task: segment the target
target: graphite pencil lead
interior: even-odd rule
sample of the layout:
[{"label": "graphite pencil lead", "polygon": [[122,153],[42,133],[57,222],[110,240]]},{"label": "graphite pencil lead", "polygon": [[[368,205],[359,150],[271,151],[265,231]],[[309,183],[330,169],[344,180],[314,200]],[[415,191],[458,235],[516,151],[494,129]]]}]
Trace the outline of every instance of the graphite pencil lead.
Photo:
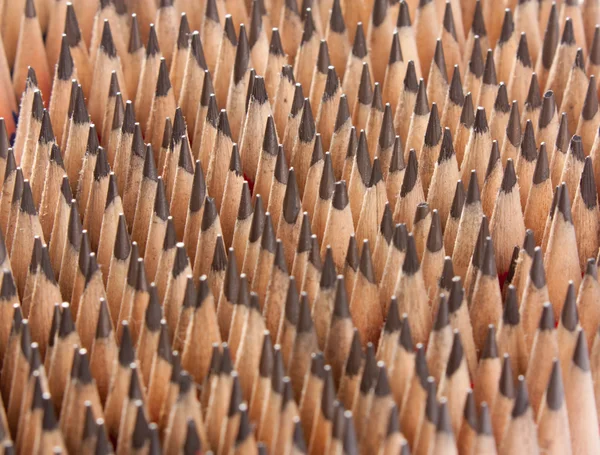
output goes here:
[{"label": "graphite pencil lead", "polygon": [[508,159],[505,169],[503,179],[502,178],[501,190],[505,193],[511,192],[514,187],[517,183],[517,179],[512,159]]},{"label": "graphite pencil lead", "polygon": [[572,18],[566,18],[562,36],[561,39],[561,44],[568,45],[574,45],[576,44],[574,32]]},{"label": "graphite pencil lead", "polygon": [[103,27],[102,35],[100,45],[100,49],[111,59],[117,58],[117,51],[113,39],[110,26],[109,21],[105,19]]},{"label": "graphite pencil lead", "polygon": [[158,55],[160,51],[158,40],[156,33],[156,29],[154,24],[150,24],[148,39],[146,47],[146,59]]},{"label": "graphite pencil lead", "polygon": [[373,94],[372,84],[369,67],[367,63],[363,63],[358,93],[358,100],[361,104],[365,105],[370,106],[372,102]]},{"label": "graphite pencil lead", "polygon": [[598,101],[595,90],[596,85],[595,80],[595,76],[591,75],[583,106],[581,113],[582,118],[585,120],[592,120],[598,111]]},{"label": "graphite pencil lead", "polygon": [[461,124],[465,125],[466,128],[470,129],[473,125],[475,121],[475,117],[474,113],[472,97],[470,91],[464,98],[463,108],[461,112],[460,121]]},{"label": "graphite pencil lead", "polygon": [[579,317],[576,302],[575,288],[573,282],[571,281],[568,286],[566,295],[561,315],[561,323],[568,331],[573,332],[575,331],[579,322]]},{"label": "graphite pencil lead", "polygon": [[514,23],[511,10],[507,8],[505,11],[502,27],[500,35],[498,42],[498,45],[501,45],[508,41],[512,36],[514,32]]},{"label": "graphite pencil lead", "polygon": [[518,382],[518,386],[515,399],[515,403],[512,412],[512,417],[517,418],[525,414],[525,413],[530,407],[529,399],[526,382],[524,376],[519,376]]},{"label": "graphite pencil lead", "polygon": [[358,22],[356,26],[355,36],[352,49],[352,54],[356,57],[361,60],[365,58],[367,54],[367,49],[366,40],[365,36],[362,22]]},{"label": "graphite pencil lead", "polygon": [[559,33],[560,31],[558,19],[558,14],[556,4],[553,3],[550,10],[549,17],[542,44],[542,52],[541,57],[544,68],[548,70],[551,68],[555,53],[559,40]]},{"label": "graphite pencil lead", "polygon": [[464,94],[460,75],[460,71],[457,64],[455,65],[453,75],[450,83],[449,92],[449,99],[455,104],[459,106],[463,106],[465,97]]},{"label": "graphite pencil lead", "polygon": [[530,271],[530,277],[532,282],[537,289],[542,289],[546,284],[546,280],[543,262],[543,257],[542,252],[540,247],[536,247],[534,253],[533,260]]},{"label": "graphite pencil lead", "polygon": [[426,87],[425,83],[422,78],[419,82],[419,87],[417,93],[417,97],[415,103],[414,110],[414,114],[422,116],[429,114],[430,110],[429,109],[429,105],[426,91]]},{"label": "graphite pencil lead", "polygon": [[139,49],[143,47],[143,44],[141,38],[137,16],[136,14],[132,14],[131,19],[129,40],[128,43],[128,53],[133,54]]}]

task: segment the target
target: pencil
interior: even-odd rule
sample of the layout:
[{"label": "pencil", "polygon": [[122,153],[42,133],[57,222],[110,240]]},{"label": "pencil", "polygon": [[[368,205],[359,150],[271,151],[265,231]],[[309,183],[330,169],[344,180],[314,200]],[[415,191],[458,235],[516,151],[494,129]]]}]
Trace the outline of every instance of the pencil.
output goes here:
[{"label": "pencil", "polygon": [[0,391],[0,445],[5,453],[229,453],[428,454],[533,452],[592,453],[598,450],[598,278],[598,136],[599,11],[595,1],[429,1],[253,0],[56,2],[21,0],[0,3],[0,265]]}]

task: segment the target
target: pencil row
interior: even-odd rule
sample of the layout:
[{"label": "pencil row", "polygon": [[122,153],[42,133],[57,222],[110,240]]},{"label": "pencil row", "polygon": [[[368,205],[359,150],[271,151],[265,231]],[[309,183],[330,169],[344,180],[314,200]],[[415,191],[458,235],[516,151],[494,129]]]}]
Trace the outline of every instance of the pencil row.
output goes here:
[{"label": "pencil row", "polygon": [[[5,452],[13,444],[19,453],[51,453],[55,447],[77,453],[173,453],[337,453],[531,453],[595,453],[598,449],[600,316],[597,272],[600,148],[596,61],[600,61],[600,29],[582,18],[596,6],[523,2],[490,16],[490,2],[420,2],[411,26],[411,4],[376,0],[364,19],[342,2],[281,5],[208,0],[199,13],[183,3],[162,2],[156,11],[156,27],[147,20],[150,3],[128,16],[126,4],[107,2],[88,8],[60,2],[43,44],[42,23],[32,0],[26,0],[17,42],[2,28],[4,47],[14,46],[13,80],[0,104],[11,115],[15,92],[21,96],[19,115],[0,119],[1,230],[0,346]],[[53,78],[43,65],[56,61]],[[249,37],[242,23],[250,17]]]}]

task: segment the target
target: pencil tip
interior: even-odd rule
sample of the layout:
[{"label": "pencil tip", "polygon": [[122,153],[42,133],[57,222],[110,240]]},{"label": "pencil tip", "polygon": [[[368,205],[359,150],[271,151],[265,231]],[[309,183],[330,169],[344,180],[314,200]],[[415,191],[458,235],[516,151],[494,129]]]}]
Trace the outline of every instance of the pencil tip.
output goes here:
[{"label": "pencil tip", "polygon": [[135,361],[135,354],[130,329],[128,322],[124,320],[121,323],[122,329],[121,342],[118,355],[118,358],[120,365],[127,368],[131,363]]},{"label": "pencil tip", "polygon": [[78,354],[79,356],[79,363],[78,374],[77,378],[81,384],[88,384],[92,383],[93,379],[90,368],[89,361],[88,351],[85,349],[80,349]]},{"label": "pencil tip", "polygon": [[438,110],[437,105],[434,101],[432,104],[431,112],[429,118],[427,127],[424,138],[424,145],[429,147],[433,147],[437,145],[442,137],[442,132]]},{"label": "pencil tip", "polygon": [[416,246],[415,240],[411,232],[407,237],[407,245],[405,258],[403,262],[402,270],[405,275],[410,276],[415,274],[419,271],[420,267]]},{"label": "pencil tip", "polygon": [[379,182],[383,181],[383,176],[379,159],[379,157],[375,157],[373,162],[371,174],[369,182],[368,187],[372,187],[376,186]]},{"label": "pencil tip", "polygon": [[578,368],[586,372],[590,370],[590,367],[588,351],[586,338],[583,330],[580,329],[577,336],[577,340],[575,350],[573,356],[573,361]]},{"label": "pencil tip", "polygon": [[592,161],[591,157],[586,157],[584,167],[580,179],[579,190],[583,201],[589,210],[594,210],[598,203],[596,186]]},{"label": "pencil tip", "polygon": [[[141,399],[137,398],[134,403],[134,405],[136,408],[136,412],[134,425],[132,437],[132,449],[141,449],[145,445],[146,441],[150,436],[148,423],[144,414],[144,410]],[[137,374],[132,375],[132,381],[134,376],[137,377]]]},{"label": "pencil tip", "polygon": [[288,175],[288,179],[283,201],[283,215],[286,222],[291,225],[295,223],[301,209],[301,205],[298,186],[296,178],[296,174],[293,167],[289,169]]},{"label": "pencil tip", "polygon": [[317,32],[312,13],[312,8],[305,8],[303,11],[303,21],[304,27],[300,46],[301,46],[310,41],[313,36]]},{"label": "pencil tip", "polygon": [[81,40],[81,35],[79,26],[75,10],[71,2],[67,4],[65,21],[64,34],[66,34],[67,42],[70,47],[74,47],[78,45]]},{"label": "pencil tip", "polygon": [[[324,90],[323,94],[322,101],[325,102],[333,98],[338,91],[340,87],[340,82],[337,74],[333,66],[329,66],[327,70],[327,76]],[[381,104],[381,96],[379,96],[379,107]],[[376,97],[373,98],[373,103],[376,103]],[[380,111],[384,110],[381,106]]]},{"label": "pencil tip", "polygon": [[446,64],[444,54],[442,43],[439,38],[436,43],[433,61],[435,65],[440,73],[444,81],[448,82],[448,77],[446,68]]},{"label": "pencil tip", "polygon": [[596,65],[600,64],[600,26],[596,25],[593,38],[589,52],[589,59],[592,64]]},{"label": "pencil tip", "polygon": [[340,210],[340,211],[345,209],[349,202],[348,194],[346,188],[346,182],[342,180],[343,181],[336,182],[335,184],[333,196],[332,205],[335,209]]},{"label": "pencil tip", "polygon": [[477,173],[475,169],[471,170],[470,179],[465,202],[468,205],[481,202],[480,195],[480,191],[477,177]]},{"label": "pencil tip", "polygon": [[200,40],[200,35],[198,31],[194,31],[191,36],[191,55],[193,56],[196,63],[201,70],[207,70],[208,68],[205,58],[204,52],[201,39]]},{"label": "pencil tip", "polygon": [[529,274],[531,281],[537,289],[542,289],[546,284],[546,280],[544,268],[543,257],[542,252],[540,247],[535,247],[532,264],[530,270],[530,274]]},{"label": "pencil tip", "polygon": [[[215,23],[219,23],[220,22],[217,5],[216,4],[216,0],[207,0],[204,15],[205,18],[210,19]],[[235,38],[235,34],[234,32],[234,36]]]},{"label": "pencil tip", "polygon": [[456,329],[453,335],[453,341],[450,354],[448,361],[446,372],[446,377],[451,378],[463,362],[464,355],[464,351],[461,339],[460,334]]},{"label": "pencil tip", "polygon": [[116,239],[114,247],[114,254],[115,258],[119,260],[124,261],[128,259],[131,251],[131,245],[124,214],[119,214],[118,222],[117,226]]},{"label": "pencil tip", "polygon": [[568,16],[565,21],[563,32],[561,39],[561,44],[569,46],[577,44],[576,43],[572,19]]},{"label": "pencil tip", "polygon": [[438,418],[436,426],[436,431],[439,433],[446,433],[452,435],[453,433],[452,424],[449,412],[447,400],[444,396],[440,401],[438,411]]},{"label": "pencil tip", "polygon": [[454,276],[454,271],[452,259],[450,256],[445,256],[441,275],[439,279],[439,286],[441,290],[450,291],[452,284],[452,280]]},{"label": "pencil tip", "polygon": [[262,12],[258,1],[253,1],[251,6],[250,23],[249,44],[251,49],[252,49],[261,36],[261,32],[263,28],[262,17]]},{"label": "pencil tip", "polygon": [[359,268],[363,276],[372,284],[376,284],[375,279],[368,239],[363,241],[362,255],[361,253]]},{"label": "pencil tip", "polygon": [[[547,180],[550,176],[549,163],[546,148],[546,144],[542,143],[540,146],[533,177],[533,184],[537,185],[541,184]],[[594,192],[595,190],[595,184],[594,186]]]},{"label": "pencil tip", "polygon": [[406,167],[400,193],[400,197],[404,197],[410,193],[416,185],[418,177],[418,163],[415,150],[411,149],[409,153],[408,163]]},{"label": "pencil tip", "polygon": [[440,294],[439,299],[438,309],[435,318],[433,328],[434,331],[440,331],[447,327],[449,323],[448,300],[446,294]]},{"label": "pencil tip", "polygon": [[210,229],[214,224],[218,216],[218,213],[214,199],[208,196],[205,197],[203,216],[201,223],[201,231],[204,232]]},{"label": "pencil tip", "polygon": [[[75,326],[71,310],[70,305],[66,304],[67,305],[63,305],[58,334],[59,338],[64,339],[74,331],[75,331]],[[6,278],[6,272],[4,276]],[[4,281],[3,284],[4,287]],[[20,309],[19,312],[20,315]]]},{"label": "pencil tip", "polygon": [[102,298],[100,301],[100,306],[97,326],[96,329],[96,339],[101,339],[109,337],[112,331],[112,324],[106,300]]},{"label": "pencil tip", "polygon": [[282,356],[281,349],[280,345],[275,345],[273,351],[273,356],[274,360],[273,365],[273,370],[271,378],[271,382],[272,390],[276,393],[281,394],[283,387],[283,379],[285,375]]},{"label": "pencil tip", "polygon": [[[183,446],[183,455],[192,455],[196,454],[201,453],[202,447],[200,437],[199,437],[195,423],[193,419],[189,419],[187,422],[187,426],[185,438]],[[233,396],[232,399],[233,402]]]},{"label": "pencil tip", "polygon": [[460,178],[457,182],[450,213],[451,217],[456,220],[460,219],[463,207],[465,203],[466,197],[464,186]]},{"label": "pencil tip", "polygon": [[516,289],[513,285],[509,285],[504,302],[503,321],[506,325],[514,326],[518,325],[520,321],[519,307],[517,298]]},{"label": "pencil tip", "polygon": [[577,328],[579,321],[578,309],[577,309],[575,289],[573,282],[570,279],[561,315],[561,322],[563,326],[570,332],[574,332]]},{"label": "pencil tip", "polygon": [[469,389],[467,392],[466,399],[463,412],[464,420],[470,427],[472,430],[476,430],[478,421],[477,417],[477,413],[474,395],[473,390]]},{"label": "pencil tip", "polygon": [[488,327],[487,335],[483,350],[481,356],[482,359],[493,359],[498,358],[498,348],[496,340],[496,330],[494,325],[490,324]]},{"label": "pencil tip", "polygon": [[484,64],[479,36],[475,36],[474,39],[472,52],[470,61],[469,62],[469,72],[474,75],[476,79],[481,79],[483,75],[484,69]]},{"label": "pencil tip", "polygon": [[274,255],[276,246],[275,241],[276,239],[270,212],[266,212],[264,222],[263,230],[261,238],[261,249],[269,252]]},{"label": "pencil tip", "polygon": [[596,88],[597,86],[595,76],[591,74],[583,106],[581,113],[582,118],[588,121],[593,119],[597,113],[599,108],[598,103],[596,92]]},{"label": "pencil tip", "polygon": [[391,394],[391,390],[386,367],[383,361],[378,362],[379,372],[374,392],[376,397],[385,397]]},{"label": "pencil tip", "polygon": [[[179,381],[179,377],[181,373],[181,357],[177,351],[172,351],[172,367],[171,371],[170,382],[177,385]],[[161,337],[163,332],[166,334],[166,320],[161,328]],[[223,357],[225,354],[225,347],[223,350]],[[221,361],[221,357],[219,357],[219,362]],[[213,357],[211,361],[215,358]],[[168,341],[166,344],[168,345]],[[159,345],[160,347],[160,340]],[[169,349],[170,352],[170,346]],[[220,362],[219,365],[220,368]]]},{"label": "pencil tip", "polygon": [[174,352],[172,353],[170,344],[169,339],[168,331],[168,327],[165,320],[163,318],[159,323],[159,338],[157,348],[157,356],[169,363],[173,363],[172,374],[176,374],[176,379],[179,375],[178,368],[176,365],[178,361],[179,357],[176,357]]},{"label": "pencil tip", "polygon": [[546,402],[549,409],[556,411],[561,409],[564,399],[564,390],[559,359],[554,359],[546,393]]},{"label": "pencil tip", "polygon": [[529,68],[532,66],[528,48],[527,35],[523,32],[520,37],[520,40],[518,45],[516,57],[519,62],[525,67]]},{"label": "pencil tip", "polygon": [[[232,150],[229,165],[229,171],[234,173],[238,177],[243,177],[241,158],[239,152],[237,143],[232,144]],[[186,167],[189,169],[188,173],[192,174],[193,170],[191,160],[191,156],[188,145],[184,153],[184,147],[182,147],[180,157],[180,161],[179,166],[185,169]],[[187,143],[186,139],[183,143]]]},{"label": "pencil tip", "polygon": [[[142,44],[141,38],[137,16],[136,14],[131,14],[130,32],[128,46],[128,53],[132,54],[136,52],[143,47],[143,42]],[[76,43],[78,43],[81,38],[79,37]]]},{"label": "pencil tip", "polygon": [[[525,103],[525,110],[527,111],[540,110],[543,104],[542,99],[540,95],[540,89],[536,72],[532,74],[528,94]],[[539,126],[539,120],[538,123]]]},{"label": "pencil tip", "polygon": [[414,114],[422,116],[426,115],[430,113],[429,104],[426,91],[426,85],[423,79],[420,79],[414,109]]},{"label": "pencil tip", "polygon": [[57,66],[57,76],[59,80],[65,81],[69,81],[73,75],[74,65],[70,51],[67,35],[63,34],[62,36],[61,47],[58,61]]},{"label": "pencil tip", "polygon": [[417,93],[419,87],[419,83],[414,62],[410,60],[407,65],[405,77],[403,82],[405,91],[413,93]]},{"label": "pencil tip", "polygon": [[471,129],[475,121],[475,117],[474,112],[471,91],[465,95],[460,118],[460,123],[466,127],[467,129]]},{"label": "pencil tip", "polygon": [[531,120],[527,120],[524,134],[521,142],[520,151],[520,155],[528,162],[534,162],[537,157],[536,142],[533,124]]},{"label": "pencil tip", "polygon": [[513,18],[511,10],[507,8],[505,10],[503,22],[500,35],[498,42],[498,45],[502,46],[505,43],[513,36],[514,30],[514,25]]},{"label": "pencil tip", "polygon": [[354,40],[352,50],[352,55],[360,60],[364,60],[367,55],[367,45],[362,22],[357,22]]},{"label": "pencil tip", "polygon": [[227,267],[224,280],[223,289],[223,294],[228,301],[232,303],[236,301],[238,293],[239,285],[240,285],[239,280],[238,269],[234,251],[231,247],[228,252],[228,260]]},{"label": "pencil tip", "polygon": [[300,305],[297,326],[296,330],[297,334],[308,333],[312,333],[314,328],[311,314],[311,309],[308,300],[307,294],[303,291],[300,301]]},{"label": "pencil tip", "polygon": [[[123,121],[121,128],[123,134],[133,134],[136,121],[135,120],[135,115],[134,111],[133,104],[129,99],[125,104],[124,116]],[[88,122],[88,115],[86,109],[84,118],[82,115],[82,119],[78,123]],[[75,108],[73,115],[73,119],[75,122],[75,116],[76,110]],[[78,87],[78,93],[81,93],[81,89]],[[86,104],[82,102],[84,109]],[[80,101],[76,100],[77,104]]]},{"label": "pencil tip", "polygon": [[171,88],[171,83],[169,77],[168,70],[165,58],[161,58],[159,69],[157,82],[156,87],[156,96],[161,97],[166,96]]},{"label": "pencil tip", "polygon": [[[73,121],[75,124],[82,125],[89,122],[89,117],[85,101],[83,92],[80,86],[78,86],[76,96],[75,103],[73,111]],[[34,113],[36,106],[36,98],[34,98]],[[41,103],[41,96],[39,100]]]},{"label": "pencil tip", "polygon": [[21,212],[27,213],[29,215],[33,216],[37,215],[36,209],[29,180],[25,179],[23,182],[23,191],[22,191],[20,207]]},{"label": "pencil tip", "polygon": [[512,159],[509,158],[506,164],[502,181],[501,186],[501,191],[505,193],[510,193],[517,184],[517,179]]},{"label": "pencil tip", "polygon": [[[235,28],[232,17],[229,13],[225,16],[224,35],[230,43],[232,47],[236,48],[238,45],[238,40],[236,35]],[[207,12],[208,10],[208,6],[212,4],[211,8],[214,8],[214,15],[210,15],[212,20],[217,23],[219,22],[219,18],[218,14],[215,0],[208,0],[207,5]]]},{"label": "pencil tip", "polygon": [[368,343],[367,346],[365,359],[363,372],[360,384],[360,393],[365,394],[369,393],[375,387],[377,379],[379,367],[378,368],[374,347],[372,343]]},{"label": "pencil tip", "polygon": [[554,314],[552,306],[549,301],[543,304],[542,314],[541,314],[539,324],[539,331],[549,330],[553,330],[555,327],[555,321]]},{"label": "pencil tip", "polygon": [[145,323],[147,327],[150,331],[155,332],[159,330],[161,325],[160,322],[162,318],[162,308],[159,302],[157,289],[155,284],[151,283],[149,287],[149,298],[148,305],[145,312]]},{"label": "pencil tip", "polygon": [[154,24],[150,24],[149,30],[148,41],[146,47],[146,59],[160,54],[160,50],[155,26]]},{"label": "pencil tip", "polygon": [[107,19],[105,19],[102,33],[100,45],[100,49],[104,52],[109,59],[113,59],[117,57],[117,51],[113,39],[109,22]]},{"label": "pencil tip", "polygon": [[496,168],[497,166],[501,166],[500,157],[501,159],[497,140],[493,140],[489,159],[484,182],[487,180]]},{"label": "pencil tip", "polygon": [[[275,56],[284,56],[285,54],[281,40],[280,33],[278,28],[273,28],[272,30],[271,39],[269,47],[269,54]],[[285,69],[288,65],[284,66]]]},{"label": "pencil tip", "polygon": [[558,210],[563,216],[566,223],[572,224],[573,222],[572,217],[571,208],[567,185],[563,182],[561,185],[561,189],[560,194],[557,205]]},{"label": "pencil tip", "polygon": [[368,63],[364,62],[363,61],[360,83],[359,82],[358,99],[359,103],[368,106],[372,105],[373,95],[373,91],[372,84],[369,67]]},{"label": "pencil tip", "polygon": [[518,386],[514,406],[512,412],[512,417],[516,418],[520,417],[525,414],[530,407],[527,385],[524,377],[521,375],[518,379]]},{"label": "pencil tip", "polygon": [[25,0],[24,14],[26,18],[35,18],[36,16],[36,12],[35,5],[33,0]]},{"label": "pencil tip", "polygon": [[460,75],[460,71],[458,65],[455,65],[453,74],[449,89],[448,96],[449,100],[456,105],[461,107],[464,105],[464,101],[465,97],[463,91]]},{"label": "pencil tip", "polygon": [[234,85],[238,85],[246,75],[250,61],[250,50],[246,32],[244,24],[240,24],[239,31],[238,44],[235,57],[233,73],[233,79]]},{"label": "pencil tip", "polygon": [[475,116],[473,127],[473,132],[481,134],[487,133],[489,129],[488,126],[485,108],[481,107],[478,107]]},{"label": "pencil tip", "polygon": [[356,239],[356,235],[352,234],[349,239],[345,262],[347,266],[351,267],[354,272],[358,272],[360,261],[358,247]]},{"label": "pencil tip", "polygon": [[41,124],[38,141],[39,143],[44,144],[55,143],[55,138],[52,126],[49,112],[45,109],[43,109],[42,119]]},{"label": "pencil tip", "polygon": [[388,67],[389,67],[397,62],[401,62],[404,60],[401,47],[398,32],[397,30],[393,32],[391,48],[388,63]]}]

